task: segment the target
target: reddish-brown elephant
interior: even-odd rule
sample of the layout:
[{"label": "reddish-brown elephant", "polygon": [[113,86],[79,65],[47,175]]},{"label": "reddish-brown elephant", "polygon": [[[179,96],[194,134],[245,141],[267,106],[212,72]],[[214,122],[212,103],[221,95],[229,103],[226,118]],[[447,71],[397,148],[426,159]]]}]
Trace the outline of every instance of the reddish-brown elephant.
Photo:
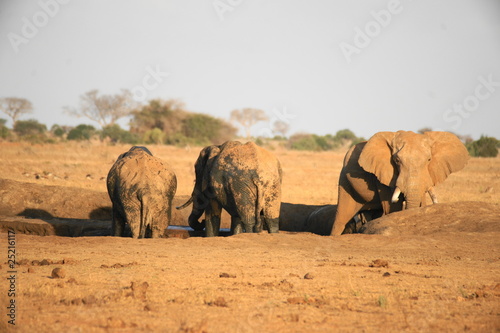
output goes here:
[{"label": "reddish-brown elephant", "polygon": [[432,187],[444,181],[452,172],[456,172],[464,168],[468,160],[469,155],[464,145],[454,134],[446,132],[426,132],[420,135],[410,131],[399,131],[397,132],[380,132],[375,134],[366,142],[360,143],[352,147],[348,152],[344,160],[344,165],[339,178],[338,206],[331,234],[336,235],[342,234],[346,225],[359,211],[372,210],[382,210],[384,215],[396,211],[402,210],[404,201],[406,210],[426,205],[426,193],[430,194],[434,201]]}]

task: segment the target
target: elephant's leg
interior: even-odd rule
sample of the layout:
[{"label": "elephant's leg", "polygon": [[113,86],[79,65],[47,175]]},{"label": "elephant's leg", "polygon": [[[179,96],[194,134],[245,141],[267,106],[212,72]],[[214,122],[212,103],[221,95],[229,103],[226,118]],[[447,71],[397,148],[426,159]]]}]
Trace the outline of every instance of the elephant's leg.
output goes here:
[{"label": "elephant's leg", "polygon": [[231,220],[231,231],[232,235],[235,235],[240,233],[243,231],[241,219],[238,217],[233,217],[232,215]]},{"label": "elephant's leg", "polygon": [[130,229],[131,234],[132,238],[136,239],[141,238],[141,229],[140,231],[141,217],[140,211],[141,210],[129,207],[127,208],[129,209],[125,211],[125,219],[127,222]]},{"label": "elephant's leg", "polygon": [[164,215],[166,214],[156,214],[156,215],[153,220],[151,226],[150,224],[151,236],[153,238],[160,238],[164,236],[165,235],[165,231],[168,225],[168,221],[167,223],[168,217]]},{"label": "elephant's leg", "polygon": [[264,207],[263,214],[262,218],[267,226],[269,233],[279,233],[279,220],[281,204],[281,198],[279,194],[276,200],[271,201],[266,203]]},{"label": "elephant's leg", "polygon": [[124,235],[124,231],[125,221],[123,217],[118,210],[114,207],[113,206],[112,213],[112,235],[118,237],[123,237]]},{"label": "elephant's leg", "polygon": [[205,210],[205,220],[206,226],[205,224],[206,237],[214,237],[219,235],[220,225],[221,211],[222,209],[218,202],[212,199],[209,204]]},{"label": "elephant's leg", "polygon": [[331,235],[340,235],[343,233],[347,223],[363,208],[363,204],[356,202],[352,197],[343,187],[339,187],[339,198],[338,203],[337,210],[331,233]]},{"label": "elephant's leg", "polygon": [[255,217],[256,219],[255,215],[251,214],[244,215],[241,219],[245,234],[246,233],[250,233],[254,232],[254,228],[256,224]]}]

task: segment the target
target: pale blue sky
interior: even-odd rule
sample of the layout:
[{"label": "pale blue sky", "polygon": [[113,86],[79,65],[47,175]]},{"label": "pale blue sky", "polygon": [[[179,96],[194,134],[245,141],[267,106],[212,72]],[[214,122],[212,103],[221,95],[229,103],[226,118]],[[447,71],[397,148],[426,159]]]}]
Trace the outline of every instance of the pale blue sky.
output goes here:
[{"label": "pale blue sky", "polygon": [[[18,96],[29,99],[34,104],[34,113],[22,119],[35,118],[49,127],[55,123],[63,125],[96,124],[82,118],[75,118],[63,113],[63,106],[77,106],[80,95],[92,89],[108,94],[118,93],[121,88],[147,93],[147,98],[182,99],[188,110],[206,113],[227,119],[232,109],[248,107],[264,109],[272,119],[276,113],[290,123],[290,134],[300,132],[327,134],[348,127],[358,135],[368,137],[378,131],[403,129],[415,131],[423,127],[448,130],[478,138],[482,133],[500,138],[500,0],[395,1],[265,0],[222,0],[132,1],[74,0],[61,4],[55,0],[24,1],[2,0],[0,4],[0,97]],[[261,123],[252,134],[264,133],[270,123]],[[159,71],[158,82],[147,78],[149,71]],[[28,29],[32,23],[38,31]],[[353,52],[347,60],[345,53]]]}]

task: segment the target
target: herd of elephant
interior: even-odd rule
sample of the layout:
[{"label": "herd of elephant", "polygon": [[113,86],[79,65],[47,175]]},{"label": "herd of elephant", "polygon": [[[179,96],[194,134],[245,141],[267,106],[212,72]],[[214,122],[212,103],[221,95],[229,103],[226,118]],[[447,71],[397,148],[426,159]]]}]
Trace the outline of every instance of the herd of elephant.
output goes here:
[{"label": "herd of elephant", "polygon": [[[353,146],[346,154],[338,183],[338,201],[331,235],[340,235],[348,231],[350,223],[354,218],[369,219],[394,212],[426,205],[426,194],[430,195],[433,203],[438,202],[432,188],[445,180],[450,173],[464,169],[470,155],[461,141],[453,133],[432,131],[419,134],[409,131],[375,133],[368,141]],[[176,209],[182,209],[192,204],[192,211],[188,219],[189,226],[195,230],[204,230],[207,237],[219,235],[222,208],[231,216],[231,234],[267,231],[271,233],[278,233],[281,201],[282,172],[279,160],[269,151],[251,142],[244,144],[237,141],[229,141],[221,145],[212,145],[202,149],[194,165],[196,179],[190,200]],[[176,176],[168,164],[153,155],[146,147],[134,146],[127,152],[120,155],[110,170],[107,179],[107,188],[112,204],[112,235],[124,237],[126,226],[130,229],[133,238],[162,237],[171,221],[172,202],[177,188]],[[204,212],[205,218],[199,221]]]}]

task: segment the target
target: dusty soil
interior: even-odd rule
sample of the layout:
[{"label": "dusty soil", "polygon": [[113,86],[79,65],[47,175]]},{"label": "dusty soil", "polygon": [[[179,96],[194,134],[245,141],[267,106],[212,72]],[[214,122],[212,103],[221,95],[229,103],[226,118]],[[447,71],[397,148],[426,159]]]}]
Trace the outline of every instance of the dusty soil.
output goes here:
[{"label": "dusty soil", "polygon": [[[85,237],[43,236],[24,234],[18,229],[15,239],[16,262],[13,268],[9,267],[8,236],[6,232],[0,234],[1,271],[0,300],[4,311],[0,320],[0,332],[14,327],[8,323],[8,303],[15,299],[15,328],[21,332],[106,332],[164,331],[169,332],[219,332],[444,331],[499,332],[500,325],[500,158],[490,159],[471,159],[467,167],[436,188],[441,204],[412,211],[395,213],[364,226],[367,233],[333,237],[304,232],[282,231],[278,234],[251,234],[207,239],[202,237],[150,239],[137,240],[104,236]],[[104,178],[117,156],[130,147],[93,144],[77,144],[34,146],[26,144],[0,143],[0,214],[4,220],[25,220],[15,216],[36,216],[41,224],[60,219],[72,218],[72,224],[109,223],[109,207]],[[313,153],[276,150],[284,171],[283,196],[287,208],[282,215],[281,230],[304,230],[306,217],[318,206],[336,203],[336,184],[344,153]],[[193,165],[200,148],[184,149],[151,145],[152,153],[171,164],[178,177],[177,201],[181,203],[192,190],[194,176]],[[175,224],[182,224],[186,212],[179,212]],[[15,296],[8,296],[10,288],[15,288]],[[13,285],[7,278],[15,274]]]}]

